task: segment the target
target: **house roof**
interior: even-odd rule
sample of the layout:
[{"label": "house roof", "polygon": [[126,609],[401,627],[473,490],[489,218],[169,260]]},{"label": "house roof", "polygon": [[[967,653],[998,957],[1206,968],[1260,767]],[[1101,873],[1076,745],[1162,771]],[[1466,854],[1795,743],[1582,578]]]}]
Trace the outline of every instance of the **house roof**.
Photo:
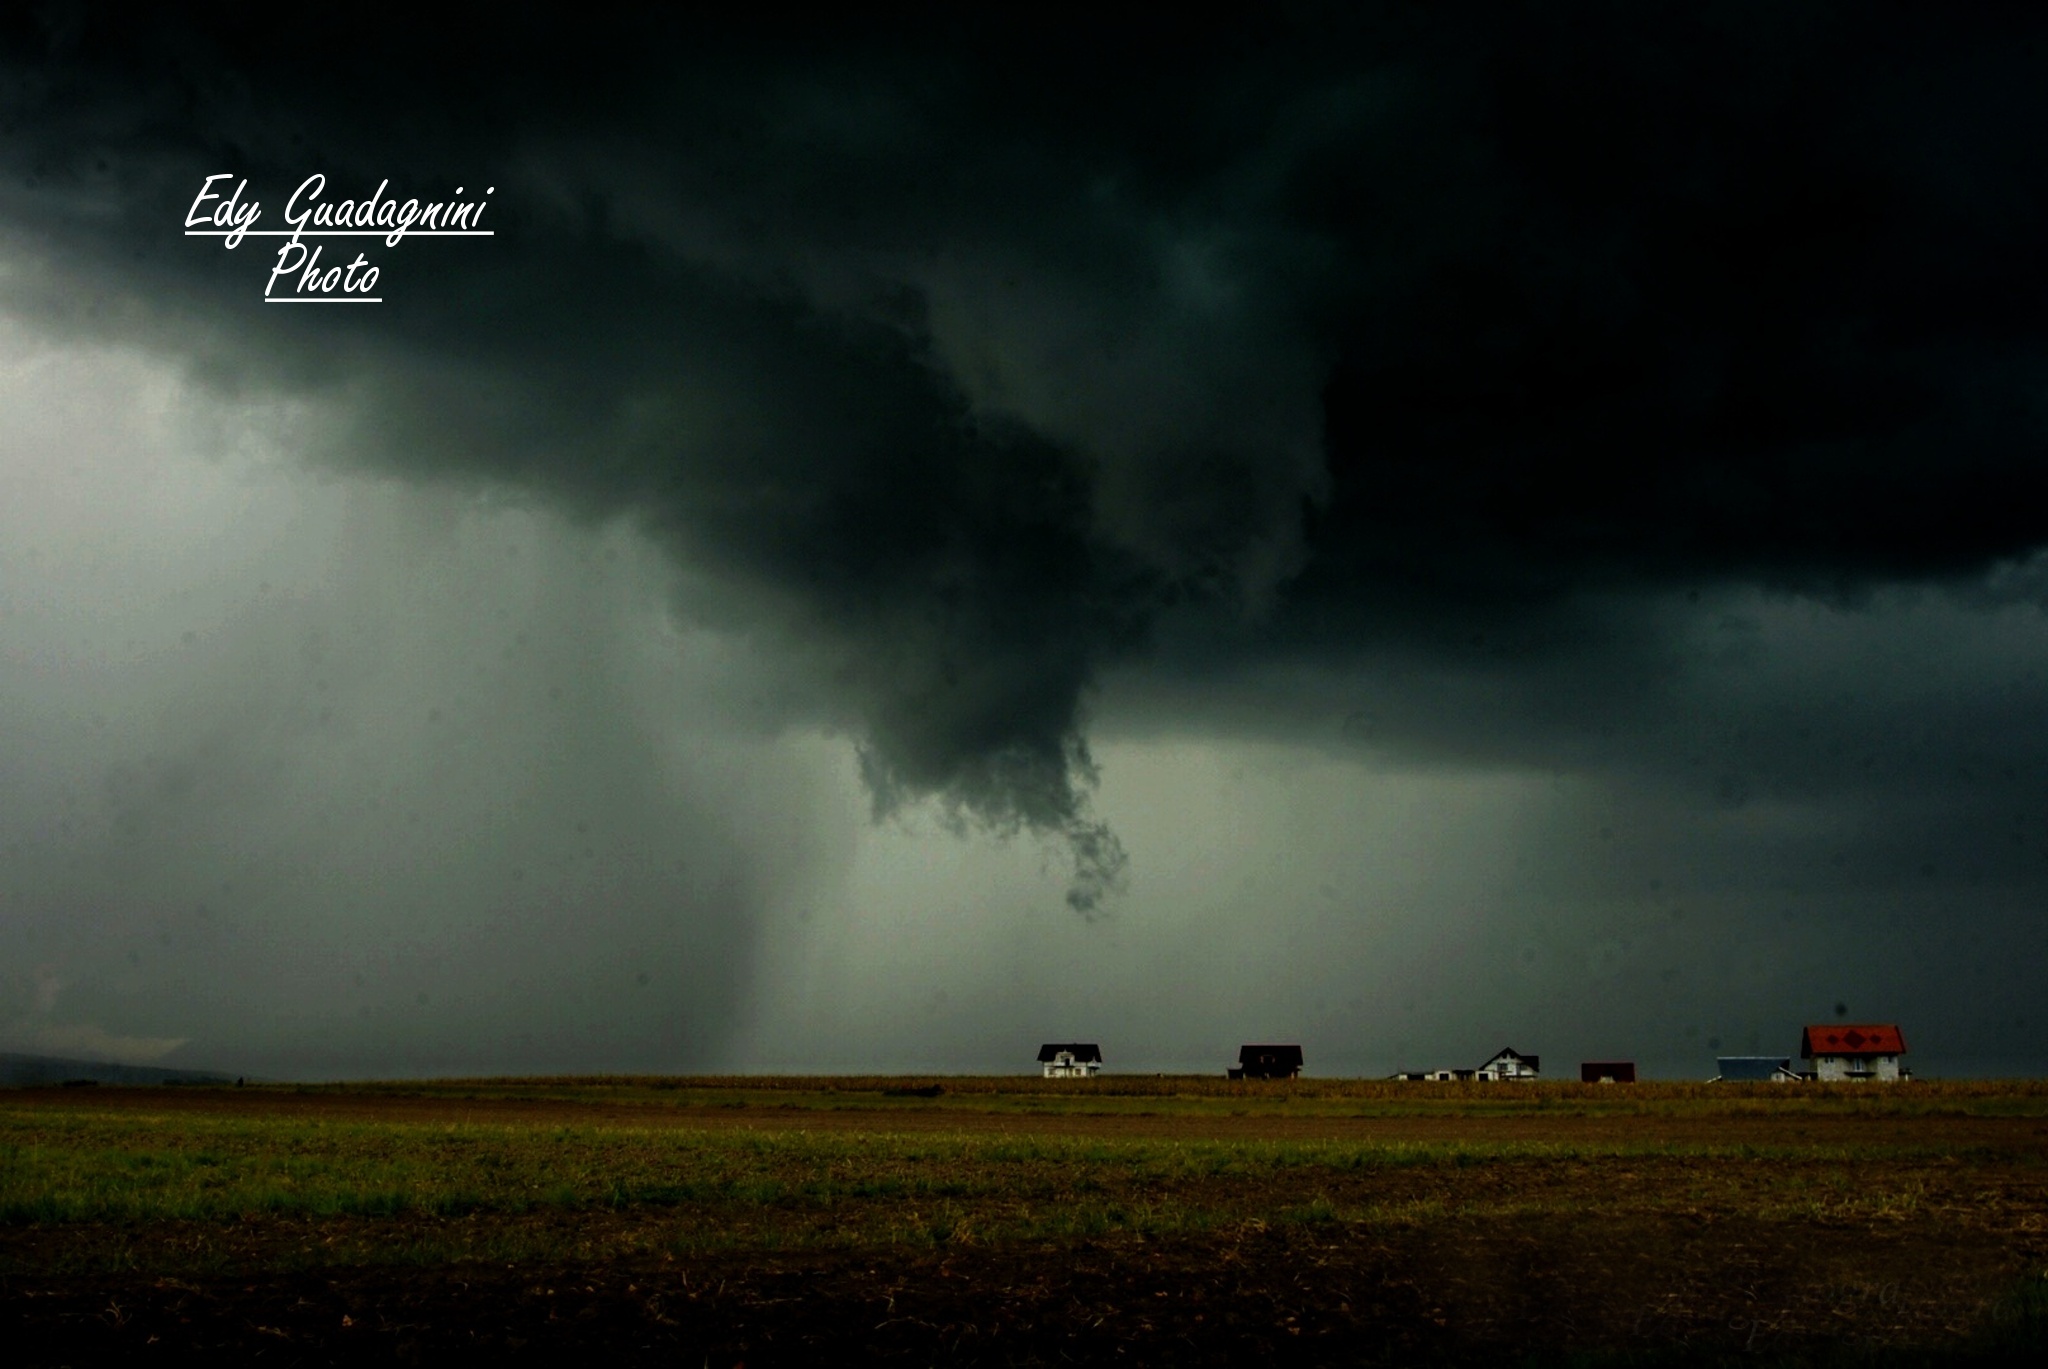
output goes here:
[{"label": "house roof", "polygon": [[1854,1056],[1903,1054],[1907,1050],[1900,1027],[1893,1024],[1838,1025],[1809,1025],[1802,1031],[1801,1056],[1809,1059],[1826,1055],[1843,1055]]},{"label": "house roof", "polygon": [[1246,1044],[1241,1047],[1239,1059],[1241,1065],[1262,1060],[1269,1059],[1274,1063],[1299,1068],[1303,1062],[1302,1048],[1297,1044]]},{"label": "house roof", "polygon": [[1526,1063],[1531,1069],[1540,1069],[1540,1057],[1536,1055],[1525,1055],[1516,1051],[1511,1047],[1504,1047],[1493,1055],[1486,1063],[1490,1065],[1503,1059],[1510,1058]]},{"label": "house roof", "polygon": [[1076,1062],[1101,1062],[1102,1056],[1098,1043],[1049,1043],[1041,1046],[1037,1058],[1040,1063],[1053,1062],[1061,1052],[1069,1053]]}]

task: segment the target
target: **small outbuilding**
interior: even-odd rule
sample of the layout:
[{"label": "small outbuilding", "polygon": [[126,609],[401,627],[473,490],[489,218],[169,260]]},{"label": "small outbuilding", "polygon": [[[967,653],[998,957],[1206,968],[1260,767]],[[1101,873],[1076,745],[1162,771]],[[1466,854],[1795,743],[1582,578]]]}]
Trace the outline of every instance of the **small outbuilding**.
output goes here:
[{"label": "small outbuilding", "polygon": [[1241,1047],[1239,1067],[1227,1071],[1230,1079],[1278,1079],[1298,1077],[1303,1066],[1303,1052],[1299,1044],[1248,1044]]},{"label": "small outbuilding", "polygon": [[1897,1081],[1911,1076],[1900,1064],[1906,1048],[1900,1028],[1896,1024],[1860,1025],[1813,1025],[1802,1031],[1801,1055],[1812,1064],[1812,1072],[1819,1081]]},{"label": "small outbuilding", "polygon": [[1717,1057],[1717,1074],[1711,1082],[1802,1082],[1800,1074],[1792,1069],[1790,1057],[1749,1056]]},{"label": "small outbuilding", "polygon": [[1634,1061],[1593,1061],[1582,1062],[1580,1078],[1583,1083],[1637,1083],[1636,1067]]},{"label": "small outbuilding", "polygon": [[1049,1043],[1041,1046],[1038,1056],[1044,1078],[1093,1078],[1101,1072],[1102,1054],[1096,1043]]},{"label": "small outbuilding", "polygon": [[1530,1081],[1539,1078],[1540,1057],[1533,1055],[1524,1055],[1506,1046],[1480,1068],[1473,1077],[1482,1081],[1517,1080]]}]

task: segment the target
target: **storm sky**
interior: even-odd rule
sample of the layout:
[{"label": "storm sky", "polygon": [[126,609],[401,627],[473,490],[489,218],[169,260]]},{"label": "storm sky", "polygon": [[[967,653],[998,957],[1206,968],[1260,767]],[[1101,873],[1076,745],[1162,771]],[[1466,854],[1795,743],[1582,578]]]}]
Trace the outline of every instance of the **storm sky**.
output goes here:
[{"label": "storm sky", "polygon": [[[1804,1022],[1898,1021],[1923,1074],[2040,1071],[2048,907],[2048,20],[2014,8],[1758,5],[1362,8],[1197,26],[1117,17],[617,20],[496,6],[434,28],[408,11],[13,11],[0,30],[0,1048],[301,1077],[566,1070],[1028,1070],[1040,1041],[1100,1040],[1110,1069],[1222,1070],[1242,1041],[1301,1041],[1312,1075],[1474,1064],[1510,1044],[1568,1075],[1580,1058],[1636,1058],[1651,1075],[1704,1078],[1718,1053],[1794,1054]],[[476,202],[489,237],[305,238],[331,267],[364,255],[380,303],[271,307],[264,294],[285,239],[187,236],[194,201],[215,174],[274,231],[311,175],[325,200]]]}]

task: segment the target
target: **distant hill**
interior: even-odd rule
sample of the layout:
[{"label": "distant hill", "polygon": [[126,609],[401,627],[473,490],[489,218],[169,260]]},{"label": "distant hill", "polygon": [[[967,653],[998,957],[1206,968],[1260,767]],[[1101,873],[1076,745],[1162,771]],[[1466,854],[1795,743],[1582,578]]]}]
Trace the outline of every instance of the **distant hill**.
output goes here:
[{"label": "distant hill", "polygon": [[160,1085],[177,1083],[220,1084],[235,1082],[233,1076],[202,1070],[129,1065],[0,1052],[0,1087],[17,1087],[58,1085],[73,1081],[89,1081],[99,1084],[128,1085]]}]

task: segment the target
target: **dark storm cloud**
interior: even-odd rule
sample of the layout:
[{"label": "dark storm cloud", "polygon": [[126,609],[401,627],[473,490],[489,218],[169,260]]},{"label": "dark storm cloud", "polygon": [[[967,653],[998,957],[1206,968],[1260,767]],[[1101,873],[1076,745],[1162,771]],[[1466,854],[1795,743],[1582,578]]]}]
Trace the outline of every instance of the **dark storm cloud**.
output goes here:
[{"label": "dark storm cloud", "polygon": [[1750,13],[1743,22],[1704,22],[1635,33],[1534,32],[1490,65],[1485,215],[1498,218],[1473,249],[1441,252],[1358,321],[1325,390],[1333,498],[1317,520],[1319,559],[1309,581],[1340,596],[1361,582],[1413,578],[1491,602],[1589,584],[1739,578],[1849,595],[1876,581],[1970,574],[2041,541],[2045,273],[2034,250],[2048,203],[2048,146],[2038,136],[2042,97],[2026,73],[2043,49],[2040,28],[1900,22],[1773,32],[1785,19]]},{"label": "dark storm cloud", "polygon": [[[780,20],[557,23],[496,9],[432,30],[394,12],[115,20],[89,8],[11,20],[0,128],[0,210],[21,261],[9,294],[52,327],[151,339],[224,387],[286,387],[334,405],[331,455],[421,477],[516,483],[587,516],[633,515],[697,574],[692,610],[775,636],[805,682],[804,707],[856,731],[877,808],[932,794],[969,819],[1067,835],[1084,912],[1120,880],[1121,849],[1087,809],[1086,700],[1107,669],[1159,659],[1169,675],[1250,680],[1289,663],[1339,671],[1362,659],[1457,663],[1509,702],[1506,752],[1543,733],[1586,748],[1583,686],[1653,680],[1683,630],[1672,596],[1751,584],[1852,605],[1899,581],[1977,586],[2043,542],[2048,306],[2044,21],[1998,12],[1709,7],[1431,13],[1392,7],[1304,25],[1258,16],[1196,32],[1151,20],[817,27]],[[491,241],[416,242],[379,254],[388,305],[352,310],[261,309],[262,252],[176,235],[205,175],[245,175],[270,214],[315,169],[339,196],[493,185]],[[1428,748],[1486,752],[1483,706],[1434,740],[1415,696],[1343,710]]]}]

